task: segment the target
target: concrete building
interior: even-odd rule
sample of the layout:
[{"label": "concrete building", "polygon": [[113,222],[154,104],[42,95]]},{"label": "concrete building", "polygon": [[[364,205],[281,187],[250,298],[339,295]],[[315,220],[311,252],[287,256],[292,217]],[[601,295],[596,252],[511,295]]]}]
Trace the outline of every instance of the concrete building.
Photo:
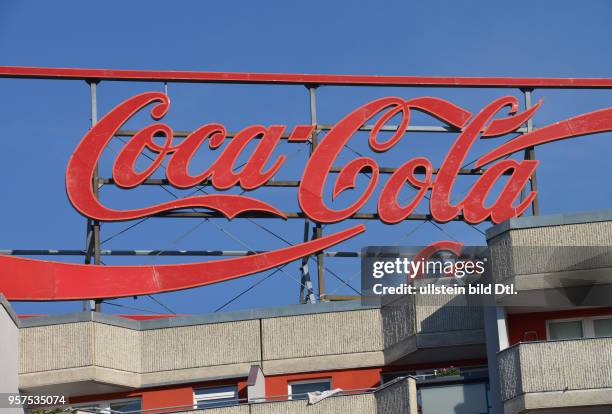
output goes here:
[{"label": "concrete building", "polygon": [[499,327],[500,351],[496,355],[500,382],[500,394],[505,413],[604,413],[612,412],[612,298],[610,290],[612,283],[612,257],[609,250],[612,245],[612,211],[592,213],[519,218],[508,221],[492,228],[486,233],[494,265],[493,276],[495,281],[513,282],[519,294],[498,299],[498,323],[491,326]]},{"label": "concrete building", "polygon": [[[135,319],[93,312],[16,319],[5,300],[0,317],[3,351],[0,356],[5,378],[0,379],[1,393],[17,389],[26,394],[67,395],[70,407],[125,412],[202,412],[207,414],[328,413],[565,413],[612,413],[612,300],[604,295],[612,280],[612,255],[605,249],[612,245],[612,211],[584,214],[517,218],[489,229],[487,237],[490,248],[494,283],[513,283],[518,294],[497,296],[493,305],[453,305],[453,297],[446,296],[424,302],[418,297],[407,297],[394,304],[366,306],[360,302],[333,302],[173,318]],[[312,405],[305,400],[307,392],[341,389],[343,391]]]},{"label": "concrete building", "polygon": [[[18,366],[20,354],[19,343],[19,321],[17,316],[13,311],[10,305],[6,300],[4,296],[0,294],[0,393],[19,393],[19,387]],[[7,406],[3,408],[10,413],[17,413],[23,411],[17,408],[11,408]]]}]

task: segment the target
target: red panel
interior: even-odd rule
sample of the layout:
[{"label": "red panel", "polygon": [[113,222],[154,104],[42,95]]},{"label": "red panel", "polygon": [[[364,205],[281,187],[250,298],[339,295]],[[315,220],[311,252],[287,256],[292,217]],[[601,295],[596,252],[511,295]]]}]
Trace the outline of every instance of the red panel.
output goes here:
[{"label": "red panel", "polygon": [[282,375],[266,376],[266,396],[268,397],[288,395],[288,382],[316,379],[323,379],[330,378],[332,388],[341,388],[346,390],[353,389],[373,388],[380,384],[380,376],[381,368],[366,368],[362,369],[341,370],[291,374]]},{"label": "red panel", "polygon": [[[142,410],[150,410],[158,408],[173,407],[184,407],[193,404],[193,387],[189,386],[183,386],[176,388],[146,390],[141,393],[142,402]],[[150,414],[156,413],[155,411],[147,413]]]},{"label": "red panel", "polygon": [[[75,404],[133,398],[141,398],[142,404],[142,410],[148,410],[152,414],[157,412],[155,409],[174,407],[191,408],[194,400],[193,391],[195,388],[237,384],[238,390],[238,396],[242,399],[247,398],[246,383],[246,379],[237,379],[235,380],[221,380],[161,387],[126,392],[70,397],[69,404]],[[179,411],[176,409],[170,411]]]},{"label": "red panel", "polygon": [[121,399],[134,398],[142,398],[144,392],[137,390],[135,391],[123,392],[103,394],[94,395],[78,396],[74,396],[69,398],[69,404],[79,404],[91,402],[101,401],[105,401]]},{"label": "red panel", "polygon": [[[95,168],[104,149],[122,125],[144,107],[155,102],[156,104],[151,110],[151,115],[155,120],[165,116],[170,104],[168,96],[158,92],[149,92],[137,95],[119,104],[99,121],[84,137],[75,150],[68,164],[66,175],[66,192],[73,206],[86,217],[104,221],[128,220],[143,217],[170,210],[191,207],[197,207],[213,209],[221,212],[230,219],[241,213],[249,211],[263,211],[282,218],[286,218],[283,213],[267,203],[253,198],[240,195],[212,194],[192,196],[162,203],[144,208],[129,210],[116,210],[103,206],[96,196],[91,185]],[[113,175],[120,186],[133,187],[139,184],[160,165],[163,158],[168,153],[177,151],[182,154],[176,147],[170,148],[172,143],[172,129],[165,124],[157,123],[144,128],[133,137],[118,155],[113,168]],[[213,184],[218,188],[228,188],[235,185],[238,180],[230,181],[236,177],[228,171],[233,165],[232,152],[229,160],[223,157],[237,144],[242,146],[233,151],[239,153],[242,147],[249,142],[239,139],[239,133],[213,166],[220,165],[213,175]],[[140,173],[134,173],[134,162],[145,147],[159,154],[147,170]],[[249,169],[251,160],[244,167],[245,178],[252,186],[242,185],[245,189],[253,188],[269,179]],[[183,147],[195,138],[199,143],[209,135],[210,128],[204,126],[193,133],[179,147]],[[163,130],[166,137],[165,147],[160,147],[153,142],[153,134]],[[190,186],[174,182],[173,175],[168,174],[169,180],[177,187],[184,188]],[[262,139],[252,158],[258,158],[259,147],[269,141]],[[201,177],[196,177],[193,186],[206,178],[206,173]],[[181,165],[185,170],[192,154]],[[175,171],[171,160],[167,171]],[[226,178],[225,185],[219,185],[218,180]],[[217,138],[224,139],[226,135],[214,134]],[[263,163],[267,160],[266,156],[261,156]],[[277,131],[278,139],[282,131]]]},{"label": "red panel", "polygon": [[521,342],[526,342],[536,340],[546,340],[546,320],[597,316],[612,315],[612,306],[607,308],[585,309],[578,309],[549,312],[543,312],[516,314],[508,314],[507,319],[509,340],[510,346]]},{"label": "red panel", "polygon": [[316,379],[321,379],[330,378],[332,388],[340,388],[346,390],[373,388],[379,386],[382,372],[401,372],[450,367],[450,366],[459,367],[488,365],[486,359],[474,359],[470,360],[453,360],[442,362],[396,366],[340,370],[266,376],[266,397],[279,396],[287,395],[289,382]]},{"label": "red panel", "polygon": [[86,265],[29,259],[0,255],[0,283],[4,295],[10,300],[69,300],[135,296],[191,288],[219,282],[266,270],[311,254],[348,239],[364,231],[365,225],[358,225],[348,229],[314,240],[274,251],[237,258],[185,264],[145,266],[120,266]]},{"label": "red panel", "polygon": [[127,319],[138,320],[150,320],[154,319],[173,318],[184,316],[191,316],[188,314],[163,314],[147,315],[125,314],[119,314],[115,316],[117,316],[122,317]]},{"label": "red panel", "polygon": [[176,71],[121,70],[101,69],[57,68],[6,66],[0,66],[0,77],[102,80],[153,81],[239,83],[345,85],[426,86],[455,87],[506,87],[571,88],[612,88],[612,78],[519,78],[497,77],[446,77],[424,76],[381,76],[298,74],[263,73],[217,72]]},{"label": "red panel", "polygon": [[513,153],[520,151],[527,148],[548,143],[554,141],[577,137],[585,135],[606,132],[612,130],[612,108],[606,108],[577,116],[543,127],[515,138],[500,146],[479,158],[475,165],[477,169],[491,162]]}]

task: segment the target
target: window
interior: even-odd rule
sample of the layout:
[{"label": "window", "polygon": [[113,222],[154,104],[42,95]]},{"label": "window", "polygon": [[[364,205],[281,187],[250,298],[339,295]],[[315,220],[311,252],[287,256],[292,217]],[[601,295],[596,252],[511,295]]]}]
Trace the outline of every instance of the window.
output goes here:
[{"label": "window", "polygon": [[593,321],[594,329],[594,337],[612,337],[612,318],[606,318],[604,319],[596,319]]},{"label": "window", "polygon": [[238,394],[237,385],[226,385],[222,386],[208,387],[194,390],[194,402],[195,408],[202,409],[202,408],[223,407],[234,405],[238,403]]},{"label": "window", "polygon": [[580,318],[564,320],[557,320],[547,321],[548,340],[554,340],[573,339],[586,338],[605,337],[612,336],[612,317],[606,316],[604,317],[598,317]]},{"label": "window", "polygon": [[113,402],[111,401],[109,405],[110,410],[113,412],[128,413],[128,412],[141,411],[141,400],[131,400],[129,401]]},{"label": "window", "polygon": [[583,337],[582,321],[561,321],[557,322],[549,322],[548,331],[549,329],[549,339],[553,340],[570,339],[575,339]]},{"label": "window", "polygon": [[331,390],[331,379],[327,378],[328,379],[316,379],[301,381],[296,381],[288,383],[288,393],[290,399],[307,399],[307,393],[318,391],[327,391]]},{"label": "window", "polygon": [[414,372],[402,371],[398,372],[381,373],[381,384],[384,384],[390,382],[396,378],[405,377],[410,375],[414,375]]},{"label": "window", "polygon": [[124,399],[120,400],[104,401],[92,403],[88,403],[81,405],[71,406],[76,409],[95,412],[106,413],[117,412],[121,413],[125,413],[137,411],[141,411],[141,399]]},{"label": "window", "polygon": [[422,414],[436,414],[443,413],[466,414],[489,414],[488,394],[487,385],[484,383],[468,383],[466,384],[453,384],[449,385],[421,387],[418,393],[418,400],[422,410]]}]

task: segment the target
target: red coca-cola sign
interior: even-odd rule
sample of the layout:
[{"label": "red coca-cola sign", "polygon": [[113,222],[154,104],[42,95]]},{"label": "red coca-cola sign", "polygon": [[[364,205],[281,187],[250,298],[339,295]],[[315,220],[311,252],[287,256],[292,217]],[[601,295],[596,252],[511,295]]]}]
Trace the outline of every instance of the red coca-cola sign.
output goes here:
[{"label": "red coca-cola sign", "polygon": [[[504,96],[492,102],[475,115],[465,109],[439,98],[427,97],[406,100],[398,97],[381,98],[360,106],[337,123],[315,149],[305,167],[298,190],[299,204],[305,215],[316,222],[331,223],[347,219],[363,207],[379,184],[379,166],[372,157],[357,157],[342,168],[334,184],[332,198],[354,188],[356,177],[363,172],[369,172],[369,183],[353,204],[342,209],[335,209],[324,201],[324,185],[331,178],[330,171],[341,150],[368,121],[377,119],[370,133],[369,146],[374,152],[384,152],[393,148],[406,134],[412,110],[424,112],[462,130],[451,147],[434,178],[432,162],[422,156],[408,159],[383,184],[377,207],[381,220],[390,224],[402,221],[419,205],[427,192],[431,190],[430,209],[434,221],[446,222],[462,215],[466,222],[477,223],[490,219],[495,223],[520,215],[528,208],[536,194],[533,190],[520,202],[519,195],[538,165],[538,160],[501,159],[517,151],[556,140],[610,130],[612,126],[612,108],[581,115],[522,135],[484,155],[476,163],[476,169],[488,165],[462,201],[453,205],[449,199],[462,164],[475,141],[500,136],[514,132],[538,110],[542,101],[525,111],[517,113],[518,103],[514,96]],[[166,177],[173,186],[183,189],[193,187],[208,179],[217,190],[225,190],[235,186],[248,190],[256,189],[270,180],[285,162],[285,155],[271,160],[274,150],[289,127],[282,125],[255,125],[246,127],[229,140],[225,127],[217,123],[205,123],[179,142],[174,141],[172,127],[161,121],[170,108],[170,101],[164,93],[150,92],[135,96],[118,105],[94,126],[77,147],[68,165],[66,180],[67,193],[74,207],[87,217],[103,221],[130,220],[180,208],[195,207],[217,210],[230,219],[244,212],[259,211],[286,218],[276,207],[255,198],[241,195],[213,194],[199,195],[132,210],[116,210],[105,206],[95,197],[91,183],[98,159],[109,142],[131,117],[149,107],[151,117],[156,121],[142,128],[128,141],[116,157],[113,167],[114,183],[123,188],[133,188],[143,183],[167,158]],[[203,145],[217,155],[216,160],[196,175],[190,175],[190,161]],[[296,125],[289,136],[288,142],[304,142],[315,128],[310,125]],[[397,132],[383,141],[379,135],[388,120],[397,116],[401,118]],[[509,178],[495,201],[485,206],[485,200],[498,180],[506,174]],[[136,161],[146,149],[157,155],[145,171],[136,171]],[[399,204],[398,195],[404,185],[411,185],[419,191],[408,204]],[[257,139],[257,145],[241,170],[236,173],[237,160],[250,142]],[[155,143],[154,136],[164,136],[164,144]],[[417,171],[425,171],[424,177],[417,177]]]},{"label": "red coca-cola sign", "polygon": [[[376,210],[383,223],[394,224],[406,219],[429,193],[429,208],[434,221],[445,222],[460,217],[468,223],[478,223],[488,219],[496,223],[521,215],[529,207],[536,195],[533,190],[521,200],[520,194],[540,161],[534,160],[515,160],[506,158],[512,153],[553,141],[612,130],[612,107],[578,116],[522,134],[500,145],[477,160],[475,167],[484,169],[465,197],[457,203],[451,202],[450,196],[462,165],[476,140],[493,138],[513,133],[530,119],[542,105],[542,101],[524,111],[519,111],[517,99],[512,96],[501,96],[475,114],[446,100],[434,97],[413,98],[385,97],[361,105],[335,124],[313,151],[303,171],[298,190],[299,205],[305,216],[318,223],[332,223],[346,220],[360,210],[380,187]],[[71,203],[83,216],[102,221],[130,220],[183,208],[203,208],[221,212],[228,220],[253,210],[286,219],[285,215],[275,206],[251,196],[227,194],[221,192],[237,185],[246,190],[256,189],[272,179],[287,159],[273,154],[284,133],[289,135],[288,142],[306,142],[314,131],[313,125],[254,125],[246,127],[230,138],[225,127],[218,123],[205,123],[180,141],[174,139],[173,128],[163,120],[172,107],[168,96],[159,92],[147,92],[129,98],[107,113],[81,140],[69,162],[66,174],[66,190]],[[130,296],[190,288],[235,278],[272,268],[314,253],[351,238],[367,229],[362,223],[345,230],[283,249],[237,258],[179,265],[135,266],[91,266],[0,256],[2,275],[11,275],[11,283],[3,282],[2,290],[9,299],[60,300]],[[165,162],[165,175],[171,185],[182,189],[193,187],[208,179],[218,193],[193,196],[135,209],[121,210],[107,207],[93,194],[92,181],[98,160],[109,142],[130,118],[146,110],[153,120],[140,129],[123,147],[114,161],[112,172],[114,184],[127,189],[137,187]],[[374,153],[389,151],[402,139],[408,139],[406,131],[413,111],[423,112],[460,131],[436,174],[430,160],[421,156],[409,157],[383,182],[379,173],[379,165],[373,157],[359,156],[344,165],[338,174],[329,174],[340,152],[366,123],[374,123],[367,142]],[[216,155],[215,161],[193,176],[192,158],[204,148]],[[333,200],[344,191],[357,191],[354,203],[346,207],[334,209]],[[418,192],[408,203],[399,202],[398,195],[405,185],[413,186]],[[136,161],[145,150],[154,154],[148,168],[136,170]],[[384,138],[380,132],[391,119],[399,120],[399,128],[389,137]],[[494,201],[485,203],[493,188],[502,176],[506,177],[504,186]],[[364,189],[355,189],[357,175],[368,172],[368,182]],[[250,155],[243,167],[236,171],[238,159],[248,147]],[[332,197],[324,197],[325,183],[334,179]]]}]

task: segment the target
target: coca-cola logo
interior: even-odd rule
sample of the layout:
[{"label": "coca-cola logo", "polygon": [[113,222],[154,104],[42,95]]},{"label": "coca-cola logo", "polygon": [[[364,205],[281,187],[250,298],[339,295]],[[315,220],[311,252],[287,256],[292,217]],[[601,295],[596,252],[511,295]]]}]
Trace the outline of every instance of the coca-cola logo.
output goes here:
[{"label": "coca-cola logo", "polygon": [[[380,219],[389,224],[398,223],[411,214],[429,191],[429,208],[434,221],[445,222],[461,216],[468,223],[478,223],[488,219],[496,223],[521,215],[537,196],[533,190],[521,201],[520,194],[540,161],[506,159],[512,153],[553,141],[612,130],[612,108],[586,113],[518,136],[480,157],[475,164],[476,168],[486,167],[463,199],[456,203],[451,203],[450,196],[462,165],[476,140],[493,138],[512,133],[529,120],[540,107],[543,101],[519,113],[517,98],[505,96],[492,101],[476,114],[440,98],[428,97],[405,99],[398,97],[380,98],[360,106],[334,125],[312,153],[305,167],[298,189],[299,204],[306,217],[320,223],[333,223],[348,219],[368,202],[377,186],[382,186],[376,209]],[[315,126],[299,124],[291,129],[282,125],[255,125],[244,128],[230,139],[224,126],[217,123],[204,124],[180,141],[174,140],[173,129],[161,120],[171,108],[169,98],[161,92],[146,92],[122,102],[101,119],[83,138],[69,161],[66,176],[67,194],[74,207],[85,216],[100,221],[129,220],[182,208],[204,208],[217,211],[231,219],[243,213],[256,211],[286,218],[275,206],[251,196],[219,193],[193,196],[135,209],[119,210],[105,206],[94,194],[92,183],[95,168],[107,144],[130,118],[150,107],[150,115],[156,121],[139,130],[124,146],[115,159],[112,171],[114,183],[123,188],[136,188],[166,161],[166,178],[176,188],[191,188],[207,180],[219,191],[238,186],[248,191],[262,186],[276,174],[286,160],[283,155],[271,159],[283,133],[289,132],[288,142],[304,142],[312,135]],[[180,265],[136,266],[89,266],[0,256],[0,265],[19,282],[2,287],[7,298],[35,300],[98,298],[140,295],[200,286],[263,271],[314,253],[353,237],[366,229],[360,224],[321,238],[274,251],[238,258]],[[324,196],[325,183],[333,178],[330,171],[342,149],[367,122],[375,122],[367,141],[374,152],[390,151],[404,136],[413,110],[429,114],[460,131],[436,174],[430,160],[424,157],[408,158],[384,183],[380,183],[379,165],[372,157],[360,156],[347,163],[335,177],[331,204]],[[219,154],[214,162],[195,175],[189,173],[191,160],[202,145]],[[359,191],[355,201],[347,207],[334,209],[333,200],[343,191]],[[145,150],[155,154],[149,166],[140,172],[135,168],[136,161]],[[245,166],[236,172],[236,162],[251,142],[258,140]],[[397,196],[406,184],[418,190],[413,199],[404,205]],[[383,139],[380,133],[390,120],[399,118],[399,126],[390,138]],[[493,188],[503,175],[506,182],[494,201],[486,203]],[[367,172],[369,181],[363,190],[355,190],[356,178],[361,172]]]},{"label": "coca-cola logo", "polygon": [[[372,195],[379,181],[379,166],[372,157],[357,157],[342,168],[334,184],[332,198],[354,187],[356,178],[362,172],[369,172],[369,183],[353,204],[341,209],[335,209],[324,201],[323,191],[326,181],[330,179],[330,170],[342,149],[367,122],[376,119],[369,137],[369,147],[376,152],[384,152],[393,148],[404,136],[413,110],[424,112],[461,131],[435,175],[431,161],[423,157],[412,158],[400,166],[383,185],[377,205],[380,219],[390,224],[404,220],[430,191],[430,210],[434,221],[445,222],[462,215],[465,221],[475,224],[490,219],[495,223],[520,215],[528,208],[536,194],[532,190],[521,202],[516,199],[538,165],[538,160],[517,160],[501,158],[525,148],[556,140],[609,130],[612,124],[610,108],[576,117],[520,136],[479,158],[475,168],[490,164],[463,199],[454,205],[449,199],[462,164],[475,141],[512,133],[532,117],[541,105],[541,101],[528,110],[517,112],[518,104],[516,97],[506,96],[493,101],[474,116],[469,111],[440,98],[426,97],[406,100],[398,97],[381,98],[362,105],[337,123],[326,135],[308,160],[298,190],[299,204],[306,216],[317,222],[330,223],[345,220],[362,208]],[[244,128],[229,140],[225,127],[217,123],[204,124],[178,143],[174,140],[172,127],[162,122],[155,122],[140,129],[125,145],[116,157],[113,167],[113,182],[122,188],[132,188],[141,184],[167,159],[166,176],[170,184],[178,188],[190,188],[208,180],[218,190],[225,190],[235,186],[248,190],[256,189],[270,180],[286,161],[284,155],[271,159],[273,153],[287,127],[283,125],[255,125]],[[221,212],[229,219],[248,211],[259,211],[285,218],[282,212],[266,202],[243,195],[215,194],[199,195],[132,210],[117,210],[105,206],[95,197],[91,184],[94,169],[107,144],[130,118],[151,104],[150,116],[160,121],[170,109],[170,101],[164,93],[148,92],[130,98],[113,109],[88,132],[76,149],[68,165],[66,180],[67,193],[74,207],[85,216],[102,221],[130,220],[180,208],[206,208]],[[215,161],[196,175],[190,175],[190,162],[202,145],[218,154]],[[288,142],[304,142],[315,129],[310,125],[296,125],[289,135]],[[379,133],[390,119],[399,116],[400,120],[398,129],[391,137],[383,140]],[[250,142],[257,139],[257,145],[241,170],[235,173],[237,160]],[[406,183],[417,189],[417,195],[407,204],[401,204],[398,199],[399,192]],[[136,171],[135,162],[146,149],[156,155],[151,163],[144,171]],[[485,200],[498,180],[504,175],[508,176],[506,184],[493,202],[485,206]],[[153,136],[165,137],[162,145]],[[416,171],[425,172],[422,178]],[[508,115],[501,113],[508,107]]]}]

